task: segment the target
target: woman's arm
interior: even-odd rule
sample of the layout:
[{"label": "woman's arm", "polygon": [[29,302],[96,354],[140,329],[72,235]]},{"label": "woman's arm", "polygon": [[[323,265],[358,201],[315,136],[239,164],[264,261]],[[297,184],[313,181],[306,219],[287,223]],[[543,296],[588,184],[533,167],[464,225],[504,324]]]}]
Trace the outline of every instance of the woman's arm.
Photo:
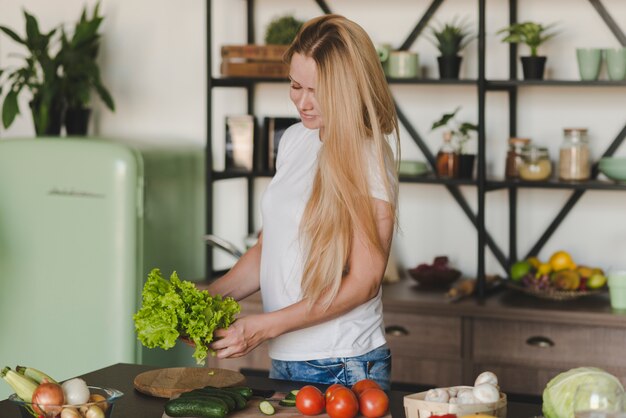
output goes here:
[{"label": "woman's arm", "polygon": [[393,232],[393,216],[390,205],[382,200],[374,199],[374,206],[379,236],[385,252],[381,254],[376,248],[372,248],[363,234],[356,232],[351,251],[349,272],[343,279],[338,293],[330,306],[326,310],[318,303],[311,306],[304,300],[277,311],[243,317],[234,322],[228,329],[216,330],[215,335],[222,338],[211,344],[211,348],[216,349],[218,358],[237,357],[245,355],[265,340],[293,331],[328,321],[357,307],[376,296],[379,290],[387,263]]},{"label": "woman's arm", "polygon": [[206,289],[212,295],[220,294],[219,295],[232,297],[236,300],[241,300],[259,290],[260,286],[260,266],[262,243],[262,234],[260,234],[257,243],[245,253],[229,271],[223,276],[211,283]]}]

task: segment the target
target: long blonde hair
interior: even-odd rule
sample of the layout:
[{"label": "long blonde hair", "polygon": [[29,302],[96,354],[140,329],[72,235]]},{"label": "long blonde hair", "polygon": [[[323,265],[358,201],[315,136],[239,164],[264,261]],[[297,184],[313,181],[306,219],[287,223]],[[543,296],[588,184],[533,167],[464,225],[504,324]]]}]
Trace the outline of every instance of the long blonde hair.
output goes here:
[{"label": "long blonde hair", "polygon": [[319,300],[326,309],[338,292],[343,275],[350,269],[348,263],[355,230],[361,230],[372,248],[385,255],[386,245],[380,241],[375,214],[370,195],[370,171],[377,174],[384,185],[395,223],[397,191],[396,169],[390,177],[389,168],[395,158],[387,138],[394,139],[395,151],[399,154],[398,122],[394,104],[376,51],[368,35],[359,25],[339,15],[325,15],[313,19],[304,24],[285,56],[288,64],[295,53],[312,58],[317,66],[316,96],[322,115],[323,125],[323,146],[320,151],[311,195],[305,209],[300,226],[300,234],[305,256],[301,285],[302,295],[312,304]]}]

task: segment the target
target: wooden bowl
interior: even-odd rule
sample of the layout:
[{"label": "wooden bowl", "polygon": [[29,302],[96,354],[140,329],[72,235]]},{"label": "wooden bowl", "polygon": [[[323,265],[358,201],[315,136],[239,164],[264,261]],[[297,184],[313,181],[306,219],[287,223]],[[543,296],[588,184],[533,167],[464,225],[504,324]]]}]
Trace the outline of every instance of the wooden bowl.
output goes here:
[{"label": "wooden bowl", "polygon": [[437,289],[442,288],[447,288],[461,276],[461,272],[455,269],[439,270],[430,270],[419,272],[414,269],[411,269],[407,271],[413,279],[419,283],[420,287]]}]

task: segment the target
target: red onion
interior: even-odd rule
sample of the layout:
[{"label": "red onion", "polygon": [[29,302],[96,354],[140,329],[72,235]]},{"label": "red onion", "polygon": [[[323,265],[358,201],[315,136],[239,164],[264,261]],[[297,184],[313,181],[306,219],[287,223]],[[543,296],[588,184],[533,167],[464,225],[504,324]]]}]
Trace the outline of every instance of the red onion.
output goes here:
[{"label": "red onion", "polygon": [[33,394],[32,399],[33,409],[39,414],[45,415],[46,413],[55,412],[61,412],[61,407],[64,403],[64,396],[62,388],[59,384],[47,382],[39,384]]}]

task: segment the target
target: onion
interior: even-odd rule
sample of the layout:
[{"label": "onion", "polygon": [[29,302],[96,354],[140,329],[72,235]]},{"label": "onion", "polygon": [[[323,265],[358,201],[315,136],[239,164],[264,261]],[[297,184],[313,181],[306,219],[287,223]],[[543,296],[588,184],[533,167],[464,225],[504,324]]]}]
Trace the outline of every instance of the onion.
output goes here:
[{"label": "onion", "polygon": [[91,405],[88,409],[85,414],[85,418],[105,418],[105,415],[103,411],[96,405]]},{"label": "onion", "polygon": [[64,408],[61,413],[61,414],[60,418],[82,418],[82,416],[76,409],[72,408]]},{"label": "onion", "polygon": [[62,387],[56,383],[46,382],[38,385],[33,394],[31,399],[33,408],[38,414],[45,415],[50,412],[57,414],[61,411],[61,407],[64,403],[64,393]]},{"label": "onion", "polygon": [[89,400],[90,393],[85,381],[79,378],[75,378],[67,381],[62,384],[63,392],[65,396],[66,402],[71,405],[79,405],[85,403]]}]

